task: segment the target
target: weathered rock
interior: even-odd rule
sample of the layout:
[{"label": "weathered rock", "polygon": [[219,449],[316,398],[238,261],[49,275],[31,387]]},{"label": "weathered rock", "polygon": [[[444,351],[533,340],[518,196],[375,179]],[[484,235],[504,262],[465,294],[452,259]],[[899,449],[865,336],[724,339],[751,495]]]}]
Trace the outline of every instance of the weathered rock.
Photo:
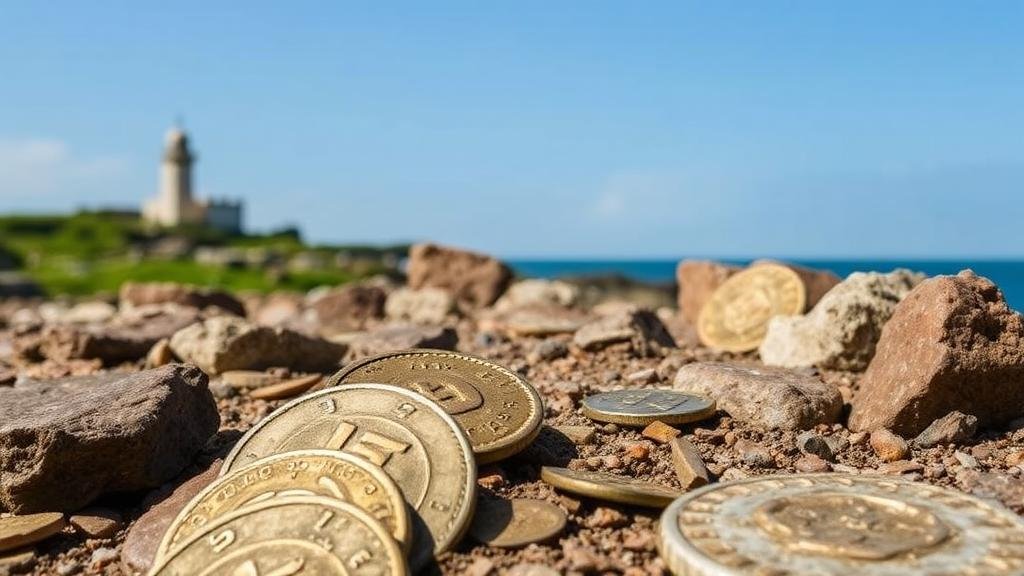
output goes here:
[{"label": "weathered rock", "polygon": [[91,324],[107,322],[113,318],[117,312],[117,308],[108,302],[100,301],[91,301],[77,304],[69,309],[63,316],[62,321],[67,323],[86,324]]},{"label": "weathered rock", "polygon": [[689,441],[682,437],[676,437],[670,443],[673,465],[681,486],[685,491],[701,487],[709,483],[711,478],[698,449]]},{"label": "weathered rock", "polygon": [[777,316],[770,321],[766,337],[759,350],[761,358],[766,364],[787,367],[816,366],[840,370],[862,370],[868,365],[883,327],[900,301],[925,276],[901,269],[886,274],[856,272],[830,290],[808,314],[800,316]]},{"label": "weathered rock", "polygon": [[678,264],[676,274],[678,286],[678,304],[681,315],[692,325],[696,325],[701,310],[717,288],[731,276],[740,271],[740,267],[710,261],[694,260],[683,260]]},{"label": "weathered rock", "polygon": [[860,382],[860,389],[853,399],[849,425],[852,430],[871,430],[884,427],[904,435],[916,435],[936,419],[956,410],[977,416],[979,427],[1001,426],[1024,414],[1024,318],[1009,308],[998,288],[991,282],[966,270],[956,276],[941,276],[923,282],[904,298],[883,330],[874,357]]},{"label": "weathered rock", "polygon": [[849,442],[837,436],[823,436],[810,431],[806,431],[797,436],[797,446],[799,450],[805,454],[809,454],[817,456],[829,462],[835,462],[837,454],[849,446]]},{"label": "weathered rock", "polygon": [[572,334],[582,327],[589,319],[587,315],[580,311],[552,305],[537,305],[511,309],[494,313],[483,317],[480,324],[483,328],[489,328],[515,336],[543,337],[561,334]]},{"label": "weathered rock", "polygon": [[870,436],[870,445],[877,456],[884,462],[893,462],[904,459],[909,453],[909,447],[905,439],[885,429],[879,429],[872,432]]},{"label": "weathered rock", "polygon": [[147,354],[145,363],[147,368],[153,368],[165,365],[173,361],[173,353],[170,348],[170,342],[169,338],[162,338],[153,345]]},{"label": "weathered rock", "polygon": [[197,365],[208,373],[216,374],[230,370],[263,369],[274,367],[286,367],[293,370],[311,372],[328,372],[337,368],[345,353],[346,346],[318,338],[307,336],[288,329],[253,325],[240,318],[224,316],[218,316],[192,325],[174,334],[170,341],[171,348],[178,358]]},{"label": "weathered rock", "polygon": [[196,310],[176,307],[167,309],[150,308],[143,314],[140,309],[117,317],[107,324],[78,326],[74,325],[49,326],[44,329],[40,350],[44,357],[56,360],[83,359],[98,359],[108,365],[144,358],[159,341],[170,337],[178,331],[196,322],[199,317]]},{"label": "weathered rock", "polygon": [[536,345],[527,356],[528,361],[532,364],[536,364],[540,362],[554,360],[566,356],[569,351],[568,347],[563,341],[553,338],[547,338]]},{"label": "weathered rock", "polygon": [[382,287],[369,283],[353,283],[334,288],[311,299],[310,306],[321,334],[328,336],[363,329],[369,320],[383,318],[387,293]]},{"label": "weathered rock", "polygon": [[420,326],[408,324],[399,324],[379,327],[365,333],[357,335],[349,341],[349,350],[346,358],[350,361],[387,352],[416,348],[427,348],[449,350],[454,350],[458,340],[456,332],[452,328],[436,326]]},{"label": "weathered rock", "polygon": [[78,512],[70,517],[70,522],[77,532],[89,538],[110,538],[123,527],[123,519],[116,511],[104,508],[91,508]]},{"label": "weathered rock", "polygon": [[133,282],[125,282],[121,287],[119,294],[120,307],[127,308],[153,304],[164,304],[171,303],[200,309],[212,306],[240,316],[245,316],[245,309],[243,303],[229,293],[217,290],[166,282],[137,283]]},{"label": "weathered rock", "polygon": [[204,373],[192,366],[178,364],[131,374],[102,374],[51,381],[21,381],[12,388],[0,388],[0,507],[17,512],[48,510],[78,510],[103,493],[140,490],[157,486],[181,471],[219,426],[219,416]]},{"label": "weathered rock", "polygon": [[921,447],[930,447],[942,444],[960,443],[972,438],[977,430],[978,424],[978,418],[958,411],[954,411],[934,421],[915,438],[914,442]]},{"label": "weathered rock", "polygon": [[574,305],[578,300],[580,291],[578,287],[563,281],[538,279],[527,279],[513,283],[501,297],[494,304],[495,309],[501,311],[526,307],[545,306],[569,307]]},{"label": "weathered rock", "polygon": [[835,387],[808,373],[787,369],[742,363],[700,362],[682,366],[675,376],[674,389],[708,395],[716,400],[718,408],[725,411],[738,420],[768,429],[808,429],[818,424],[837,422],[842,410],[842,397]]},{"label": "weathered rock", "polygon": [[150,505],[146,512],[134,522],[128,532],[121,550],[121,562],[127,573],[147,573],[152,566],[158,546],[168,528],[178,514],[191,499],[217,478],[223,461],[217,460],[206,470],[179,485],[170,492],[170,487],[160,491],[161,499]]},{"label": "weathered rock", "polygon": [[832,467],[826,460],[814,454],[805,454],[798,459],[794,464],[794,468],[799,472],[804,473],[821,473],[831,471]]},{"label": "weathered rock", "polygon": [[249,316],[254,323],[265,326],[281,326],[293,328],[296,324],[300,324],[304,311],[304,297],[301,293],[277,292],[255,301],[249,307]]},{"label": "weathered rock", "polygon": [[641,435],[654,440],[660,443],[667,443],[681,434],[680,430],[663,422],[656,420],[648,425],[642,430]]},{"label": "weathered rock", "polygon": [[451,294],[442,289],[429,287],[419,289],[403,288],[397,289],[388,295],[385,305],[385,315],[389,320],[415,323],[420,324],[443,324],[447,318],[456,311],[455,301]]},{"label": "weathered rock", "polygon": [[513,276],[511,269],[499,261],[488,256],[471,252],[429,244],[418,244],[411,247],[407,269],[408,285],[412,288],[434,287],[444,289],[451,293],[459,304],[472,308],[493,304],[509,286]]},{"label": "weathered rock", "polygon": [[599,350],[613,344],[628,342],[637,355],[654,355],[662,349],[676,347],[675,342],[665,327],[653,312],[645,309],[631,307],[593,321],[583,326],[574,334],[573,341],[580,348],[591,351]]},{"label": "weathered rock", "polygon": [[766,447],[758,443],[745,439],[738,439],[734,448],[742,461],[749,466],[756,468],[767,468],[774,467],[774,460]]}]

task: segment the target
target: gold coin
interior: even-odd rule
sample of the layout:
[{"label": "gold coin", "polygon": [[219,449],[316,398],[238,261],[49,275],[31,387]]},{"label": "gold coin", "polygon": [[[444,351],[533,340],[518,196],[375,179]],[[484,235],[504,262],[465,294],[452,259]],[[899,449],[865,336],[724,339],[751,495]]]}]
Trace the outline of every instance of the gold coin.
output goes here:
[{"label": "gold coin", "polygon": [[0,518],[0,551],[10,550],[43,540],[61,531],[66,525],[64,514],[57,512],[46,512],[33,514],[9,516]]},{"label": "gold coin", "polygon": [[565,513],[557,506],[546,501],[531,499],[486,499],[478,502],[474,519],[469,529],[469,534],[477,541],[492,546],[504,548],[518,548],[534,543],[549,541],[563,532],[567,521]]},{"label": "gold coin", "polygon": [[648,389],[636,389],[632,390],[621,390],[594,394],[583,399],[582,406],[584,415],[597,421],[636,426],[645,426],[655,421],[660,421],[667,424],[681,424],[699,421],[713,416],[716,409],[714,400],[697,395],[670,390]]},{"label": "gold coin", "polygon": [[488,463],[503,459],[522,450],[535,439],[540,430],[543,414],[542,400],[534,387],[517,374],[499,365],[477,357],[448,351],[423,349],[389,353],[358,361],[345,367],[331,378],[328,384],[335,385],[359,382],[377,382],[395,385],[412,390],[438,403],[464,428],[479,463]]},{"label": "gold coin", "polygon": [[475,501],[476,469],[471,447],[458,424],[434,402],[406,389],[382,384],[351,384],[319,391],[291,401],[266,417],[243,436],[225,460],[222,475],[276,453],[313,448],[340,450],[360,456],[381,467],[393,479],[416,514],[412,515],[414,530],[411,565],[417,569],[435,553],[443,552],[458,542],[470,522]]},{"label": "gold coin", "polygon": [[804,310],[806,299],[806,289],[798,274],[788,267],[776,264],[758,264],[740,272],[731,277],[718,287],[700,311],[697,324],[700,340],[709,347],[724,351],[743,352],[756,349],[764,339],[770,319],[775,316],[801,314]]},{"label": "gold coin", "polygon": [[626,504],[657,508],[664,507],[680,496],[681,492],[668,487],[619,475],[597,472],[571,470],[567,468],[543,466],[541,472],[541,479],[556,488],[577,494],[603,500]]},{"label": "gold coin", "polygon": [[831,473],[758,477],[710,485],[679,498],[662,513],[658,546],[665,563],[675,574],[729,576],[757,574],[785,574],[793,576],[838,576],[842,575],[891,576],[906,574],[984,574],[994,576],[1024,574],[1024,519],[994,503],[948,489],[887,476],[853,475]]},{"label": "gold coin", "polygon": [[402,551],[383,525],[355,505],[334,499],[317,496],[299,496],[273,499],[234,511],[217,519],[204,530],[183,541],[170,555],[160,559],[150,576],[207,576],[220,575],[243,576],[288,576],[297,574],[348,575],[364,574],[400,576],[407,574]]},{"label": "gold coin", "polygon": [[406,505],[401,492],[392,479],[379,467],[358,456],[332,450],[302,450],[272,455],[220,477],[193,498],[177,516],[166,533],[157,551],[158,558],[165,555],[195,532],[200,531],[220,517],[237,509],[272,498],[302,495],[316,495],[336,498],[353,504],[366,511],[383,524],[404,548],[409,548],[411,531]]}]

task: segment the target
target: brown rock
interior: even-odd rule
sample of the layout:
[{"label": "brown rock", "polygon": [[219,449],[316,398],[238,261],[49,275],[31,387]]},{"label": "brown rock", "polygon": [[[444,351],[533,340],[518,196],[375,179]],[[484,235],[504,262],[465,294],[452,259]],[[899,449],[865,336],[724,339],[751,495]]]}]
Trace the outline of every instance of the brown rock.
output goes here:
[{"label": "brown rock", "polygon": [[892,462],[903,459],[909,454],[909,447],[906,441],[901,437],[885,429],[880,429],[872,432],[870,438],[870,445],[877,456],[884,462]]},{"label": "brown rock", "polygon": [[583,445],[592,444],[596,437],[596,429],[591,426],[572,426],[564,425],[552,427],[557,431],[562,434],[570,440],[574,445]]},{"label": "brown rock", "polygon": [[678,304],[681,314],[690,325],[696,325],[700,312],[704,305],[719,286],[732,275],[740,271],[740,267],[710,261],[692,260],[683,260],[678,264],[676,274],[678,286]]},{"label": "brown rock", "polygon": [[378,327],[368,332],[357,335],[349,341],[349,348],[347,360],[351,361],[388,352],[416,348],[426,348],[448,350],[454,350],[458,341],[457,333],[451,328],[436,326],[421,326],[409,324],[398,324]]},{"label": "brown rock", "polygon": [[681,432],[676,428],[660,421],[654,421],[643,429],[642,434],[643,436],[664,444],[670,442],[675,438],[679,436]]},{"label": "brown rock", "polygon": [[362,283],[353,283],[332,289],[316,298],[311,304],[321,334],[328,336],[363,329],[369,320],[383,318],[387,292],[379,286]]},{"label": "brown rock", "polygon": [[699,452],[693,444],[683,437],[679,437],[672,440],[670,444],[673,465],[681,486],[685,491],[701,487],[710,482],[709,473]]},{"label": "brown rock", "polygon": [[817,473],[828,472],[832,469],[830,463],[818,456],[813,454],[805,454],[794,463],[794,466],[797,471],[803,473]]},{"label": "brown rock", "polygon": [[745,439],[738,439],[734,447],[736,452],[744,463],[755,468],[769,468],[774,467],[774,461],[769,450],[764,446],[758,443]]},{"label": "brown rock", "polygon": [[460,304],[472,308],[487,306],[494,303],[508,287],[513,277],[512,271],[498,260],[481,254],[429,244],[418,244],[411,247],[407,269],[408,285],[414,289],[429,287],[443,288],[450,292]]},{"label": "brown rock", "polygon": [[51,381],[24,381],[11,388],[0,388],[0,506],[19,513],[46,510],[78,510],[103,493],[133,491],[154,487],[179,473],[218,428],[219,416],[204,374],[193,366],[174,364],[152,370],[128,374],[102,374]]},{"label": "brown rock", "polygon": [[620,527],[628,524],[629,520],[627,516],[618,510],[609,507],[599,506],[594,511],[586,520],[587,526],[597,528]]},{"label": "brown rock", "polygon": [[979,420],[975,417],[958,411],[954,411],[934,421],[913,440],[920,447],[930,447],[942,444],[960,443],[970,439],[975,434]]},{"label": "brown rock", "polygon": [[168,495],[149,507],[130,527],[121,550],[121,562],[128,573],[147,573],[152,566],[158,546],[168,528],[176,516],[192,498],[218,477],[223,461],[217,460],[205,471],[180,484]]},{"label": "brown rock", "polygon": [[123,521],[119,513],[113,510],[102,508],[91,508],[80,511],[70,517],[70,522],[78,532],[89,538],[109,538],[116,534],[123,526]]},{"label": "brown rock", "polygon": [[625,451],[626,456],[639,461],[646,461],[650,455],[650,447],[643,443],[636,443],[627,447]]},{"label": "brown rock", "polygon": [[996,428],[1024,414],[1024,318],[1009,308],[998,288],[988,280],[965,271],[955,276],[941,276],[923,282],[904,298],[883,330],[876,353],[860,383],[860,391],[853,399],[849,425],[852,430],[870,430],[884,427],[906,435],[916,435],[936,419],[956,410],[977,416],[979,426]]},{"label": "brown rock", "polygon": [[0,517],[0,552],[11,550],[39,542],[63,530],[66,524],[64,514],[57,512],[44,512],[34,514]]},{"label": "brown rock", "polygon": [[254,399],[269,400],[275,400],[294,397],[307,391],[322,380],[323,376],[316,374],[288,380],[275,384],[268,385],[254,390],[249,393],[249,396]]},{"label": "brown rock", "polygon": [[156,368],[173,362],[173,354],[170,348],[170,342],[169,338],[162,338],[152,346],[146,357],[146,368]]},{"label": "brown rock", "polygon": [[135,307],[153,304],[162,304],[171,303],[201,309],[212,306],[239,316],[245,316],[245,309],[243,303],[227,292],[173,283],[164,283],[160,282],[144,283],[127,282],[121,285],[119,296],[119,302],[122,307]]},{"label": "brown rock", "polygon": [[573,342],[580,348],[590,351],[599,350],[613,344],[629,342],[635,354],[643,356],[655,355],[663,349],[676,347],[675,342],[657,315],[648,310],[636,307],[630,307],[600,318],[581,327],[574,335]]},{"label": "brown rock", "polygon": [[144,358],[157,343],[198,320],[197,311],[184,308],[177,308],[172,310],[149,309],[146,314],[134,313],[119,316],[109,323],[100,325],[62,325],[45,327],[39,351],[47,358],[63,361],[71,359],[98,359],[107,365]]}]

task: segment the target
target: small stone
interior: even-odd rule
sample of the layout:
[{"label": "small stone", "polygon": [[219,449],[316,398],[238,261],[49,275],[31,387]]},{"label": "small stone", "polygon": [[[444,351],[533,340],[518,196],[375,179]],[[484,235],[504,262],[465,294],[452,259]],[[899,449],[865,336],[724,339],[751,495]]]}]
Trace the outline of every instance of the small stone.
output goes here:
[{"label": "small stone", "polygon": [[623,467],[623,462],[618,456],[610,455],[603,457],[603,465],[607,468],[614,470],[619,469]]},{"label": "small stone", "polygon": [[162,338],[154,344],[148,353],[146,359],[146,368],[154,368],[168,364],[173,361],[173,354],[170,347],[170,342],[169,338]]},{"label": "small stone", "polygon": [[1024,450],[1017,450],[1019,451],[1012,452],[1006,456],[1005,461],[1008,466],[1018,466],[1024,463]]},{"label": "small stone", "polygon": [[288,380],[259,388],[250,392],[249,396],[254,399],[267,400],[275,400],[295,397],[307,391],[317,384],[323,379],[322,375],[315,374],[298,378]]},{"label": "small stone", "polygon": [[954,411],[934,421],[915,438],[914,442],[921,447],[930,447],[942,444],[953,444],[963,442],[973,437],[978,428],[978,419],[972,415],[968,415],[958,411]]},{"label": "small stone", "polygon": [[477,253],[429,244],[416,244],[410,248],[407,268],[408,286],[414,289],[433,287],[444,289],[453,296],[460,305],[470,308],[476,308],[491,305],[502,295],[509,286],[513,278],[512,270],[496,259]]},{"label": "small stone", "polygon": [[345,360],[351,361],[388,352],[418,348],[426,348],[446,350],[454,350],[458,342],[457,333],[452,328],[437,326],[421,326],[409,324],[391,324],[377,327],[367,332],[359,334],[349,341],[349,350]]},{"label": "small stone", "polygon": [[767,429],[806,430],[820,423],[832,423],[838,421],[842,411],[842,399],[835,387],[822,381],[819,377],[795,370],[745,363],[699,362],[683,366],[676,375],[673,388],[677,390],[705,395],[716,400],[718,408],[739,421]]},{"label": "small stone", "polygon": [[89,566],[96,567],[104,566],[114,561],[118,558],[118,553],[115,549],[107,547],[102,547],[94,550],[90,558]]},{"label": "small stone", "polygon": [[626,380],[631,383],[638,384],[653,384],[658,382],[659,378],[656,368],[649,368],[631,373],[626,376]]},{"label": "small stone", "polygon": [[664,349],[675,348],[676,344],[664,325],[653,312],[641,308],[631,307],[617,313],[599,318],[579,328],[574,335],[573,340],[574,344],[583,350],[596,351],[617,343],[629,343],[633,352],[640,356],[652,356]]},{"label": "small stone", "polygon": [[849,440],[850,444],[855,445],[859,445],[863,443],[868,440],[869,433],[865,431],[857,432],[849,434]]},{"label": "small stone", "polygon": [[602,432],[609,434],[616,434],[620,431],[620,427],[616,424],[612,423],[607,423],[602,426]]},{"label": "small stone", "polygon": [[921,464],[916,462],[905,460],[896,460],[898,461],[884,463],[877,469],[880,474],[895,475],[908,474],[923,471],[925,467]]},{"label": "small stone", "polygon": [[647,445],[640,443],[636,443],[627,447],[625,452],[627,456],[637,461],[646,461],[650,455],[650,449]]},{"label": "small stone", "polygon": [[870,436],[870,443],[873,450],[882,462],[892,462],[904,459],[909,453],[909,448],[907,442],[901,437],[885,429],[879,429],[872,432]]},{"label": "small stone", "polygon": [[596,433],[596,429],[591,426],[572,426],[565,425],[561,426],[554,426],[553,428],[568,438],[574,445],[586,445],[591,444],[595,441]]},{"label": "small stone", "polygon": [[500,472],[483,473],[479,476],[477,482],[479,486],[492,490],[505,486],[506,480],[503,474]]},{"label": "small stone", "polygon": [[568,347],[563,341],[552,338],[548,338],[537,344],[528,356],[528,360],[533,364],[545,361],[549,361],[564,357],[569,353]]},{"label": "small stone", "polygon": [[641,433],[645,437],[649,438],[663,444],[670,442],[681,434],[680,430],[661,421],[655,421],[645,427]]},{"label": "small stone", "polygon": [[621,512],[613,508],[599,506],[594,511],[586,520],[586,526],[594,528],[614,528],[621,527],[629,523],[628,517]]},{"label": "small stone", "polygon": [[979,464],[977,460],[972,456],[963,452],[959,451],[955,451],[953,455],[955,459],[959,462],[962,467],[971,469],[978,468]]},{"label": "small stone", "polygon": [[623,548],[636,551],[652,551],[656,549],[656,540],[654,534],[650,531],[642,531],[638,532],[628,531],[623,538]]},{"label": "small stone", "polygon": [[735,445],[735,450],[740,456],[743,462],[749,466],[756,468],[767,468],[774,467],[774,461],[768,449],[762,445],[745,439],[738,439]]},{"label": "small stone", "polygon": [[680,484],[684,491],[702,487],[710,482],[709,473],[699,452],[695,446],[684,437],[679,437],[671,440],[670,447],[672,455],[672,461]]},{"label": "small stone", "polygon": [[81,567],[78,561],[70,560],[68,561],[62,562],[56,566],[55,570],[58,576],[70,576],[81,572]]},{"label": "small stone", "polygon": [[849,446],[849,442],[841,438],[833,436],[824,436],[807,431],[797,435],[797,446],[799,450],[805,454],[813,454],[829,462],[834,462],[836,458],[837,453]]},{"label": "small stone", "polygon": [[81,511],[71,516],[70,522],[78,532],[89,538],[103,539],[113,537],[123,526],[123,521],[119,513],[113,510],[102,508],[89,508]]},{"label": "small stone", "polygon": [[429,287],[417,290],[406,288],[400,288],[390,293],[387,297],[384,310],[387,318],[392,321],[407,322],[430,325],[444,323],[446,319],[456,311],[455,300],[448,292],[442,289]]},{"label": "small stone", "polygon": [[740,480],[749,477],[749,474],[739,468],[731,467],[723,471],[719,476],[720,481],[725,482]]},{"label": "small stone", "polygon": [[579,297],[580,289],[576,286],[567,282],[556,280],[534,279],[527,279],[514,282],[494,305],[495,309],[501,311],[520,308],[539,306],[570,307],[574,305]]},{"label": "small stone", "polygon": [[797,471],[803,473],[816,473],[829,472],[832,468],[828,462],[815,454],[812,453],[804,455],[795,462],[794,466]]},{"label": "small stone", "polygon": [[44,512],[34,514],[0,517],[0,552],[5,552],[40,542],[62,531],[66,524],[64,514],[57,512]]}]

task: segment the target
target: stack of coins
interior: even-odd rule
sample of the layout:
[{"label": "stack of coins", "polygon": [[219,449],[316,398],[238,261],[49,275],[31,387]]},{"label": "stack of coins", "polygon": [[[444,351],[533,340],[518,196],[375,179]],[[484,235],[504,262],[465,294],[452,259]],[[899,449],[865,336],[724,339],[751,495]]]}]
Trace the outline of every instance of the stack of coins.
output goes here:
[{"label": "stack of coins", "polygon": [[189,502],[171,524],[158,549],[152,575],[221,574],[241,575],[342,574],[403,574],[423,568],[436,555],[456,545],[472,522],[476,501],[476,463],[494,462],[524,449],[538,435],[544,409],[537,391],[516,373],[483,359],[447,351],[411,350],[369,358],[347,367],[329,379],[328,387],[293,400],[267,416],[242,437],[226,459],[218,479]]}]

